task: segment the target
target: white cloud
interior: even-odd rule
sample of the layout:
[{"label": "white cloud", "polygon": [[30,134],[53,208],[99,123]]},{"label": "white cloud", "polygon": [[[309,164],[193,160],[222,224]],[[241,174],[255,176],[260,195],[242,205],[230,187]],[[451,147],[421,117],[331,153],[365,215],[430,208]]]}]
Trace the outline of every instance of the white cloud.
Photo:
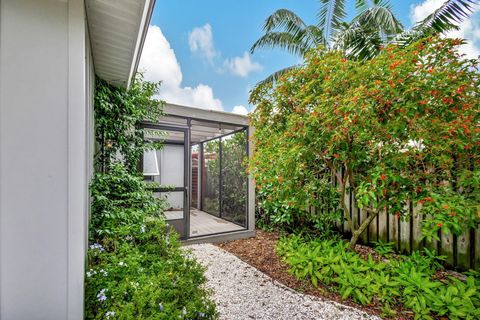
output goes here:
[{"label": "white cloud", "polygon": [[234,106],[232,112],[233,113],[244,115],[247,115],[248,113],[248,111],[246,107],[242,105],[236,105],[238,106]]},{"label": "white cloud", "polygon": [[[221,52],[216,49],[214,45],[212,27],[208,23],[201,27],[196,27],[189,33],[188,40],[191,53],[197,53],[204,58],[205,58],[207,62],[214,66],[221,62]],[[216,71],[220,73],[227,71],[237,76],[244,77],[248,76],[252,72],[261,70],[264,68],[257,62],[252,61],[251,56],[246,52],[244,52],[243,56],[238,56],[228,59],[224,59],[222,64],[218,67],[216,67]]]},{"label": "white cloud", "polygon": [[159,93],[159,97],[167,102],[216,110],[223,110],[222,101],[215,97],[212,88],[204,84],[200,84],[195,87],[182,87],[183,75],[174,51],[158,26],[151,25],[148,31],[140,61],[139,70],[144,73],[145,79],[151,81],[162,81],[162,85]]},{"label": "white cloud", "polygon": [[[449,32],[445,34],[446,37],[455,38],[462,38],[467,40],[467,44],[460,46],[460,52],[465,54],[469,58],[477,58],[480,54],[480,6],[476,6],[475,11],[470,17],[459,25],[460,29],[458,30]],[[410,9],[410,18],[413,24],[422,20],[443,4],[445,0],[426,0],[417,5],[412,5]]]},{"label": "white cloud", "polygon": [[235,57],[231,59],[225,59],[224,64],[225,68],[230,71],[235,75],[242,77],[246,77],[252,72],[262,70],[262,66],[258,63],[251,60],[250,54],[245,51],[242,57]]},{"label": "white cloud", "polygon": [[210,24],[206,24],[203,26],[194,28],[189,34],[188,39],[190,50],[193,52],[199,52],[203,56],[211,63],[213,63],[214,58],[220,54],[214,48],[213,40],[212,29]]}]

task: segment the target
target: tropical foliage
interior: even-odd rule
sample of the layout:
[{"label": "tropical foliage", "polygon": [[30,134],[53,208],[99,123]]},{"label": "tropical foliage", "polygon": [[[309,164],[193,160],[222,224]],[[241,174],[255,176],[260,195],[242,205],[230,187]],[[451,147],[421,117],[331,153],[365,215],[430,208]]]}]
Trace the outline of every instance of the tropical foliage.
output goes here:
[{"label": "tropical foliage", "polygon": [[396,313],[403,308],[412,310],[415,314],[415,319],[431,319],[435,316],[451,319],[478,319],[480,315],[480,273],[471,271],[461,276],[464,280],[451,276],[439,279],[437,272],[442,269],[439,260],[443,257],[435,257],[429,252],[413,252],[411,256],[393,256],[387,255],[388,260],[380,261],[375,260],[370,253],[365,259],[353,252],[346,250],[348,244],[340,240],[324,240],[320,239],[310,240],[297,236],[291,236],[280,239],[277,248],[277,252],[289,266],[292,274],[301,279],[309,280],[316,286],[322,285],[329,291],[338,292],[343,299],[351,299],[360,304],[381,307],[384,316],[402,315]]},{"label": "tropical foliage", "polygon": [[209,292],[201,286],[205,283],[203,268],[180,247],[178,236],[166,223],[163,217],[163,210],[166,204],[164,199],[156,198],[137,167],[140,156],[144,151],[161,146],[145,143],[143,137],[144,132],[136,127],[137,122],[141,120],[155,121],[162,112],[162,103],[152,98],[160,84],[145,82],[139,75],[129,90],[113,87],[98,78],[95,101],[96,131],[96,142],[100,149],[96,162],[98,170],[90,187],[92,200],[88,260],[85,284],[85,319],[217,319],[214,303],[209,297]]},{"label": "tropical foliage", "polygon": [[163,102],[151,97],[159,91],[160,83],[144,82],[142,74],[138,74],[128,91],[111,86],[105,81],[99,78],[96,79],[95,98],[95,136],[98,147],[96,157],[97,170],[105,172],[111,163],[122,163],[130,172],[135,172],[138,168],[138,161],[145,150],[161,149],[161,145],[145,144],[144,136],[146,131],[136,125],[141,121],[157,121],[162,114]]},{"label": "tropical foliage", "polygon": [[[259,203],[265,215],[279,226],[310,226],[325,212],[345,211],[344,217],[353,235],[349,247],[353,248],[359,237],[373,219],[384,210],[400,219],[409,218],[408,202],[413,202],[425,216],[422,233],[427,240],[437,237],[438,231],[459,233],[467,228],[476,226],[480,217],[480,127],[480,103],[478,61],[462,59],[456,48],[462,40],[430,38],[401,49],[391,44],[377,57],[367,62],[347,60],[338,52],[313,51],[307,58],[305,65],[282,76],[277,86],[261,86],[251,95],[251,102],[257,106],[252,116],[252,124],[256,129],[254,136],[255,152],[249,165],[258,185]],[[360,208],[369,214],[360,225],[351,219],[350,208],[347,201],[349,192],[353,193]]]},{"label": "tropical foliage", "polygon": [[247,155],[246,150],[247,140],[246,131],[241,131],[232,134],[219,140],[214,140],[204,143],[205,163],[205,175],[204,210],[212,213],[218,216],[220,209],[220,203],[221,201],[222,218],[244,226],[246,222],[247,188],[246,159]]},{"label": "tropical foliage", "polygon": [[[280,9],[276,11],[266,19],[263,28],[264,34],[251,46],[251,54],[261,48],[281,48],[304,59],[311,49],[320,47],[330,50],[340,50],[349,59],[370,59],[379,54],[382,48],[390,43],[405,46],[431,35],[448,31],[457,28],[457,24],[469,16],[478,0],[448,0],[423,20],[414,25],[410,30],[406,30],[394,14],[392,6],[388,0],[354,0],[357,12],[354,18],[350,22],[344,21],[347,16],[345,0],[320,0],[320,6],[317,16],[317,24],[309,25],[296,14],[289,9]],[[260,83],[276,81],[281,75],[295,67],[295,66],[279,70]]]}]

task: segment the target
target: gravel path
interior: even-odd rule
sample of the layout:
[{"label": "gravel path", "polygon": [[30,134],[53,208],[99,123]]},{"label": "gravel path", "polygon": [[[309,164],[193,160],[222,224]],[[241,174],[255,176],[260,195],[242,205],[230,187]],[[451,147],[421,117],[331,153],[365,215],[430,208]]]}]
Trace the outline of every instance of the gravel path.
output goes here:
[{"label": "gravel path", "polygon": [[214,291],[213,297],[217,304],[217,309],[220,314],[220,319],[230,320],[255,319],[291,320],[298,319],[380,319],[362,311],[330,301],[299,293],[279,283],[233,255],[211,244],[201,244],[185,247],[191,250],[193,254],[202,265],[206,267],[207,286]]}]

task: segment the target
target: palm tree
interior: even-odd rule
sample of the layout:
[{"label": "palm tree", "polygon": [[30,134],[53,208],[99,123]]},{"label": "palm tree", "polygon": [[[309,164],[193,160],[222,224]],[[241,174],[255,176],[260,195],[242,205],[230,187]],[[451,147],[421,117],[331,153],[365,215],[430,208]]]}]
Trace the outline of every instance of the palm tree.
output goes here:
[{"label": "palm tree", "polygon": [[[341,50],[348,59],[369,59],[377,55],[382,47],[390,43],[394,43],[404,46],[428,35],[445,32],[458,28],[457,25],[472,13],[474,7],[478,0],[447,0],[436,10],[409,30],[405,30],[400,22],[395,16],[388,0],[355,0],[355,5],[358,13],[350,22],[346,22],[345,0],[320,0],[321,5],[317,15],[317,25],[308,25],[295,13],[286,9],[280,9],[276,11],[266,19],[263,28],[264,33],[252,46],[250,50],[252,54],[259,48],[281,48],[302,58],[313,48],[322,47],[328,50]],[[291,66],[276,72],[258,84],[274,82],[284,73],[298,66]]]}]

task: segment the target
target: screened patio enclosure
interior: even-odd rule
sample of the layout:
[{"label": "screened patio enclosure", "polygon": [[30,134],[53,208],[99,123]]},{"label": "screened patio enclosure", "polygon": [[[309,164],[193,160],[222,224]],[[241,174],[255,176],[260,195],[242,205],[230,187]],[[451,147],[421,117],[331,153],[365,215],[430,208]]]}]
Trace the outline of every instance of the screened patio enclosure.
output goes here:
[{"label": "screened patio enclosure", "polygon": [[254,187],[252,181],[246,172],[246,162],[250,153],[249,136],[252,130],[248,125],[248,117],[230,113],[167,104],[164,109],[165,116],[156,123],[143,123],[142,127],[146,129],[145,139],[149,141],[162,141],[163,148],[145,153],[142,162],[145,179],[158,184],[155,188],[156,195],[166,199],[167,207],[165,214],[168,223],[178,231],[182,239],[190,241],[213,240],[224,240],[249,236],[254,232]]}]

